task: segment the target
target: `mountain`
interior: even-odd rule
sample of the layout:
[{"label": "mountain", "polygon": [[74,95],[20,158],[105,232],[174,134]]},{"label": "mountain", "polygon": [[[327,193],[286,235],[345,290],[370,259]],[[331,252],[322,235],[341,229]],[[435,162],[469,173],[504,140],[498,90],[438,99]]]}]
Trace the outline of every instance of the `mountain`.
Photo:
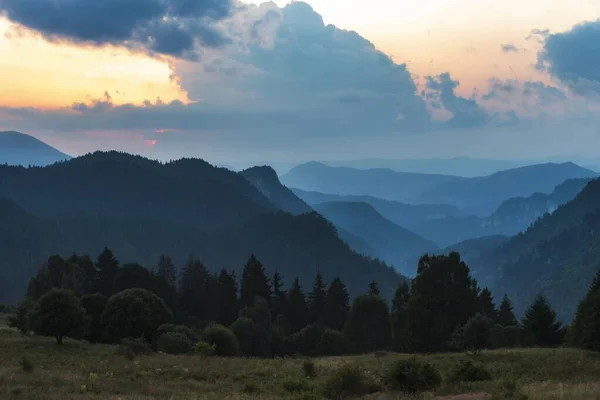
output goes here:
[{"label": "mountain", "polygon": [[448,217],[428,220],[412,225],[406,225],[409,229],[435,242],[443,247],[469,239],[493,235],[513,235],[527,229],[533,222],[547,213],[551,213],[561,205],[573,199],[589,181],[589,179],[570,179],[558,185],[550,194],[536,193],[528,197],[517,197],[505,201],[489,216],[484,218],[473,216]]},{"label": "mountain", "polygon": [[70,159],[70,156],[63,153],[32,136],[17,132],[11,131],[2,131],[0,134],[0,164],[31,166],[43,166]]},{"label": "mountain", "polygon": [[299,214],[311,212],[312,208],[308,205],[289,189],[281,184],[275,170],[268,166],[257,166],[244,170],[240,174],[245,178],[264,196],[273,204],[281,210],[294,214]]},{"label": "mountain", "polygon": [[223,168],[217,168],[201,160],[183,159],[165,164],[124,153],[99,152],[49,166],[28,168],[0,165],[0,216],[3,222],[0,226],[0,291],[4,297],[0,301],[11,302],[22,296],[28,281],[45,258],[56,253],[67,256],[73,252],[97,255],[105,245],[111,248],[122,262],[135,261],[151,267],[162,253],[169,254],[181,266],[191,252],[214,271],[224,268],[240,271],[249,255],[255,253],[270,275],[278,269],[288,285],[296,275],[305,287],[309,287],[318,270],[329,281],[340,275],[353,295],[364,293],[370,280],[378,282],[385,297],[390,298],[396,286],[403,278],[391,268],[381,262],[364,257],[354,252],[339,238],[333,225],[315,212],[296,216],[283,212],[241,175]]},{"label": "mountain", "polygon": [[597,179],[589,182],[573,200],[561,206],[551,214],[547,214],[533,224],[524,232],[513,237],[505,243],[484,252],[480,256],[466,260],[474,267],[475,275],[482,283],[490,286],[494,293],[507,292],[513,300],[516,310],[521,313],[530,303],[537,293],[543,292],[558,312],[562,320],[567,321],[572,317],[578,301],[589,285],[600,264],[600,180]]},{"label": "mountain", "polygon": [[430,174],[437,174],[450,175],[464,177],[475,177],[493,174],[493,173],[504,170],[531,164],[530,162],[520,161],[481,159],[466,157],[455,157],[453,158],[406,159],[382,159],[378,158],[342,161],[328,161],[327,164],[333,166],[341,166],[362,169],[387,168],[395,171]]},{"label": "mountain", "polygon": [[397,172],[389,169],[371,169],[365,170],[343,167],[331,167],[321,163],[311,162],[295,167],[279,178],[287,186],[304,190],[343,195],[368,195],[382,199],[409,202],[425,191],[447,183],[460,181],[466,179],[452,176]]},{"label": "mountain", "polygon": [[465,210],[469,210],[477,215],[487,215],[497,208],[505,199],[528,196],[536,192],[549,193],[559,184],[569,179],[593,178],[599,175],[595,172],[581,167],[573,163],[547,163],[511,169],[499,172],[488,176],[444,183],[423,192],[419,197],[421,202],[450,204]]},{"label": "mountain", "polygon": [[374,253],[370,254],[394,266],[400,271],[413,270],[413,266],[409,266],[408,262],[419,256],[439,249],[435,244],[406,229],[401,227],[386,219],[369,204],[360,202],[329,202],[315,205],[314,209],[336,226],[353,235],[363,239]]},{"label": "mountain", "polygon": [[314,192],[293,188],[292,191],[300,198],[311,205],[315,205],[328,202],[362,202],[370,205],[386,218],[398,225],[403,226],[408,226],[415,225],[427,220],[448,217],[455,217],[465,215],[455,207],[442,204],[430,204],[416,205],[381,199],[370,196],[362,195],[339,195]]}]

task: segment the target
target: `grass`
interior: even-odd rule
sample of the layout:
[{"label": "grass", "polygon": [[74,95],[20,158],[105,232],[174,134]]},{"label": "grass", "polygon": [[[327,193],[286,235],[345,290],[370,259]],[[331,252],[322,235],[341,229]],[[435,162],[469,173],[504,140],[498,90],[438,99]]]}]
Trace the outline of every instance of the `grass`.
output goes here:
[{"label": "grass", "polygon": [[[120,399],[125,400],[158,399],[320,399],[324,383],[341,367],[348,364],[358,365],[367,377],[379,384],[393,362],[410,356],[391,353],[382,358],[372,354],[352,357],[331,357],[314,359],[316,375],[313,379],[306,378],[302,358],[290,358],[270,360],[167,355],[157,354],[137,356],[133,362],[115,353],[115,346],[89,344],[66,339],[64,346],[57,346],[51,338],[24,336],[13,330],[0,328],[0,399]],[[491,399],[502,380],[512,380],[529,400],[546,399],[600,399],[600,354],[572,349],[520,349],[483,352],[472,358],[486,366],[494,379],[490,381],[442,385],[437,391],[420,397],[426,399],[478,400]],[[468,356],[461,354],[417,356],[433,364],[445,379],[456,363]],[[404,399],[399,393],[379,392],[368,396],[373,399]],[[35,369],[29,373],[23,371],[22,363],[25,356]]]}]

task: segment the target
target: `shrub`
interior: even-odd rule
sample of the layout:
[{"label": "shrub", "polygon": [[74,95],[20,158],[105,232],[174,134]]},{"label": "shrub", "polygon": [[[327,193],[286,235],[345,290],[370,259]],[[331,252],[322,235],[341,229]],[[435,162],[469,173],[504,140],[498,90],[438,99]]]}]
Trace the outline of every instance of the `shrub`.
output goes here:
[{"label": "shrub", "polygon": [[194,343],[200,340],[200,335],[194,331],[194,330],[186,326],[182,325],[178,325],[176,326],[175,327],[175,332],[182,334],[189,338],[192,343]]},{"label": "shrub", "polygon": [[454,333],[452,339],[452,344],[455,348],[473,353],[474,354],[490,346],[493,323],[489,318],[479,313],[468,320],[464,326],[457,329]]},{"label": "shrub", "polygon": [[293,351],[306,356],[313,356],[317,355],[318,345],[322,339],[323,329],[320,325],[309,325],[291,336]]},{"label": "shrub", "polygon": [[162,335],[158,340],[158,350],[165,353],[177,355],[178,354],[185,354],[190,352],[192,348],[193,344],[188,337],[181,333],[174,332],[170,332]]},{"label": "shrub", "polygon": [[317,347],[319,355],[328,355],[332,356],[345,354],[346,348],[346,340],[344,335],[342,332],[330,329],[326,329],[322,334],[321,339]]},{"label": "shrub", "polygon": [[33,372],[34,368],[34,366],[32,362],[27,356],[23,356],[23,357],[20,362],[21,368],[24,372],[29,373]]},{"label": "shrub", "polygon": [[150,341],[154,337],[158,327],[173,320],[173,315],[162,300],[150,291],[143,289],[136,288],[134,289],[128,289],[111,296],[102,315],[102,322],[105,326],[104,333],[104,338],[109,341],[116,342],[123,338],[130,337],[144,337]]},{"label": "shrub", "polygon": [[522,334],[521,329],[517,326],[507,326],[503,328],[504,346],[509,347],[517,347],[521,345],[522,341]]},{"label": "shrub", "polygon": [[332,373],[324,383],[323,390],[323,395],[329,399],[342,399],[350,397],[362,396],[379,391],[380,388],[373,382],[369,380],[362,370],[357,365],[349,364],[342,367]]},{"label": "shrub", "polygon": [[216,353],[216,349],[214,344],[212,344],[202,341],[198,341],[194,346],[194,352],[199,355],[206,356],[211,356],[215,354]]},{"label": "shrub", "polygon": [[60,289],[52,289],[41,297],[31,313],[32,327],[36,334],[54,337],[58,344],[62,344],[64,337],[74,333],[83,326],[84,320],[84,311],[80,304],[79,300],[74,293],[68,290]]},{"label": "shrub", "polygon": [[260,392],[260,388],[255,382],[251,381],[245,383],[243,388],[242,391],[246,394],[256,394]]},{"label": "shrub", "polygon": [[311,360],[304,360],[302,364],[303,371],[305,376],[309,378],[313,378],[317,376],[315,363]]},{"label": "shrub", "polygon": [[440,385],[442,380],[439,372],[431,364],[412,358],[411,359],[399,360],[394,363],[388,372],[385,379],[387,384],[391,389],[400,391],[411,394],[433,390]]},{"label": "shrub", "polygon": [[304,380],[288,379],[283,384],[284,389],[288,392],[291,393],[300,393],[305,392],[310,390],[310,387],[308,383]]},{"label": "shrub", "polygon": [[236,355],[238,350],[238,343],[236,337],[231,330],[222,325],[216,324],[212,324],[206,327],[201,336],[203,341],[214,346],[215,354],[219,356],[224,356],[224,357]]},{"label": "shrub", "polygon": [[257,324],[249,318],[240,317],[232,324],[230,328],[235,335],[241,351],[245,356],[252,357],[263,357],[271,355],[271,346],[269,332],[263,327]]},{"label": "shrub", "polygon": [[153,351],[150,345],[145,339],[140,337],[141,338],[126,338],[121,340],[121,346],[128,348],[136,355],[147,354],[151,354]]},{"label": "shrub", "polygon": [[506,377],[499,381],[496,386],[493,392],[493,399],[498,400],[526,400],[528,395],[525,395],[519,387],[516,380],[510,377]]},{"label": "shrub", "polygon": [[491,375],[484,365],[479,363],[475,363],[471,360],[460,360],[451,370],[447,380],[451,383],[485,381],[493,379]]},{"label": "shrub", "polygon": [[26,334],[29,330],[30,326],[29,322],[29,313],[34,309],[36,302],[30,297],[25,297],[18,305],[13,315],[9,315],[8,322],[9,327],[13,327],[18,329],[22,334]]},{"label": "shrub", "polygon": [[115,350],[115,354],[119,355],[124,357],[130,361],[134,361],[136,356],[135,352],[129,347],[125,345],[121,344],[117,346]]}]

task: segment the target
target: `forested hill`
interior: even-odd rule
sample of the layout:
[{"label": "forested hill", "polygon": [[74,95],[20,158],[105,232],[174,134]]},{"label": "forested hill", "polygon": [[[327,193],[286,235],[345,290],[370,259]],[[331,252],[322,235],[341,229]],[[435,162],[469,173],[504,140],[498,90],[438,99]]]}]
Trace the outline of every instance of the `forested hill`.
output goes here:
[{"label": "forested hill", "polygon": [[256,254],[271,275],[277,269],[289,285],[296,275],[307,286],[319,270],[327,281],[340,276],[346,283],[351,294],[363,293],[366,283],[376,279],[384,296],[390,297],[402,277],[382,263],[365,258],[351,251],[327,220],[315,213],[294,216],[282,212],[241,175],[223,168],[216,168],[201,160],[189,159],[163,164],[140,157],[116,152],[105,153],[101,152],[42,168],[0,167],[0,215],[7,215],[0,227],[0,252],[3,260],[0,266],[0,292],[6,297],[0,301],[11,302],[23,295],[26,284],[45,258],[55,253],[67,256],[73,252],[97,255],[107,245],[124,262],[139,262],[151,268],[162,253],[169,254],[181,266],[191,252],[214,271],[224,268],[240,270],[251,253]]}]

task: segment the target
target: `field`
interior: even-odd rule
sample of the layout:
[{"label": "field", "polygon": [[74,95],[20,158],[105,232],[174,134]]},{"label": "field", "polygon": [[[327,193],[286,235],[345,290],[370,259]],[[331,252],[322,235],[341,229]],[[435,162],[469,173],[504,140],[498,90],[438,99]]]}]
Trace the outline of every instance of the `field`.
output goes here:
[{"label": "field", "polygon": [[[328,378],[343,365],[349,363],[356,363],[372,381],[381,385],[381,391],[367,396],[373,399],[394,399],[415,398],[384,390],[380,379],[394,360],[411,356],[384,353],[350,357],[315,358],[316,375],[312,379],[304,377],[303,358],[290,358],[269,360],[230,358],[207,358],[196,356],[173,356],[158,354],[137,357],[132,361],[115,353],[115,346],[89,344],[68,339],[61,347],[50,338],[23,336],[12,330],[0,327],[0,399],[7,399],[265,399],[320,399]],[[423,394],[420,398],[435,399],[471,400],[503,398],[554,399],[600,399],[600,354],[570,349],[520,349],[484,352],[472,358],[485,364],[495,380],[477,383],[444,384],[434,393]],[[435,365],[445,377],[455,363],[470,356],[462,354],[419,356]],[[33,370],[26,372],[22,362],[24,358],[30,361]]]}]

